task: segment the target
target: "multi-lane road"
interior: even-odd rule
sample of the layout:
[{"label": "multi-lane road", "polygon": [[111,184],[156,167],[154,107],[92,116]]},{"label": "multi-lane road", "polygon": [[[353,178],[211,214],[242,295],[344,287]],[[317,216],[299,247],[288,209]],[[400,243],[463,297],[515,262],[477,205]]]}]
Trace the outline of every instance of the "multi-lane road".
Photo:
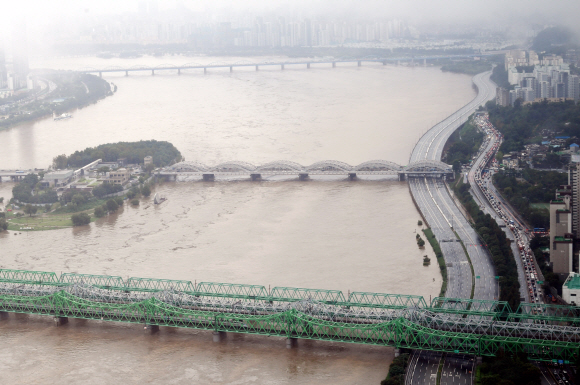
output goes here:
[{"label": "multi-lane road", "polygon": [[[443,181],[429,178],[408,178],[411,193],[425,220],[431,228],[441,247],[447,268],[448,282],[446,296],[457,298],[470,298],[473,285],[475,283],[473,298],[480,299],[497,299],[498,295],[494,271],[489,254],[481,244],[479,237],[455,203]],[[491,71],[473,76],[473,82],[478,90],[477,96],[468,104],[429,130],[417,143],[411,155],[409,163],[421,160],[440,160],[444,146],[451,134],[464,123],[477,108],[495,97],[495,85],[490,79]],[[439,363],[444,361],[441,379],[441,383],[471,384],[474,361],[465,357],[448,355],[444,357],[440,354],[415,351],[408,367],[407,384],[435,384]],[[467,257],[460,242],[465,245],[473,267],[473,274]]]}]

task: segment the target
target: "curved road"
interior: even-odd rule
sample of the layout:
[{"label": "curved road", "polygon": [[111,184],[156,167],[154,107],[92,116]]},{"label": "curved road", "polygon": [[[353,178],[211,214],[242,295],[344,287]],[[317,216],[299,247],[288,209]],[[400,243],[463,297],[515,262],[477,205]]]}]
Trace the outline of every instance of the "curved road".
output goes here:
[{"label": "curved road", "polygon": [[[488,253],[480,244],[479,237],[470,225],[451,197],[443,181],[424,178],[409,178],[410,191],[423,216],[439,242],[447,266],[448,282],[446,297],[459,298],[470,298],[472,285],[474,278],[463,248],[453,231],[455,231],[465,246],[472,262],[475,275],[480,277],[476,282],[473,298],[493,300],[497,298],[497,289],[494,270]],[[490,79],[491,71],[473,76],[473,83],[477,86],[478,94],[472,101],[429,130],[417,143],[411,155],[409,163],[421,160],[435,160],[440,161],[444,146],[451,134],[462,125],[477,108],[495,97],[495,85]],[[406,384],[435,384],[438,365],[442,358],[441,354],[416,351],[410,359]],[[455,357],[448,355],[445,359],[448,373],[454,372],[452,376],[442,376],[441,384],[452,383],[471,384],[474,366],[474,361],[465,359],[461,356]]]}]

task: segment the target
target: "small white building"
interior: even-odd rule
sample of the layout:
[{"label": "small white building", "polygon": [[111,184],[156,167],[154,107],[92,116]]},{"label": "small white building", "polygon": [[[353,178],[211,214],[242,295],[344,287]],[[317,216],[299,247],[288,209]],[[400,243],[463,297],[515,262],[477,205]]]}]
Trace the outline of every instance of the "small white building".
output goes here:
[{"label": "small white building", "polygon": [[562,292],[562,297],[566,303],[577,306],[580,305],[580,274],[572,272],[568,277],[563,285]]},{"label": "small white building", "polygon": [[45,174],[43,178],[40,182],[45,187],[60,187],[65,185],[71,182],[73,176],[74,170],[63,170],[61,171],[57,171]]}]

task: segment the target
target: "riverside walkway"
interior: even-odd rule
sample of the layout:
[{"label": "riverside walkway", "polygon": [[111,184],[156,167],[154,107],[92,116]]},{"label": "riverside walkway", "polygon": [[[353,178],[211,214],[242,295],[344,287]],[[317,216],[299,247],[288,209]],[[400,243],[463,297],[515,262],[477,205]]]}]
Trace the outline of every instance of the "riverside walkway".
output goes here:
[{"label": "riverside walkway", "polygon": [[212,330],[217,340],[227,332],[281,336],[288,338],[288,346],[294,345],[297,339],[307,339],[345,342],[486,356],[495,356],[500,350],[510,353],[524,352],[532,359],[548,361],[554,359],[572,361],[580,352],[580,307],[522,303],[514,313],[506,302],[444,298],[434,298],[430,305],[420,296],[359,292],[353,292],[345,296],[341,291],[283,287],[268,289],[264,286],[208,282],[194,283],[190,281],[131,277],[125,280],[118,276],[65,273],[60,275],[50,272],[2,269],[0,273],[0,311],[53,316],[57,325],[65,324],[69,318],[75,318],[143,324],[155,331],[162,326]]}]

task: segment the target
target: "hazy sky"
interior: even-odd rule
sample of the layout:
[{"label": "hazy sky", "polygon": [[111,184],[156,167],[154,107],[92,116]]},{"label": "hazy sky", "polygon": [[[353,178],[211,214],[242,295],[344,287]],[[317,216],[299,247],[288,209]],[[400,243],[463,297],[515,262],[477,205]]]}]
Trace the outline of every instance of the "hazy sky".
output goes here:
[{"label": "hazy sky", "polygon": [[[238,11],[249,10],[257,12],[281,12],[289,10],[298,11],[307,16],[325,15],[340,17],[367,18],[371,17],[400,18],[419,23],[462,24],[496,22],[517,26],[535,23],[542,24],[560,22],[578,29],[578,20],[580,16],[580,0],[574,0],[345,0],[159,0],[158,4],[161,12],[183,6],[195,12]],[[29,33],[41,31],[41,25],[75,21],[84,16],[137,12],[139,0],[0,0],[0,33],[10,25],[15,16],[22,15],[26,16]]]},{"label": "hazy sky", "polygon": [[[158,0],[160,10],[174,9],[179,2],[191,10],[198,11],[222,8],[236,10],[252,9],[258,11],[271,11],[280,8],[302,9],[316,13],[335,12],[401,17],[441,20],[459,20],[498,17],[519,18],[547,16],[551,17],[560,16],[564,19],[577,19],[580,15],[580,1],[576,0],[407,0],[180,0]],[[138,0],[1,0],[2,17],[6,21],[15,15],[24,14],[37,22],[51,18],[72,17],[87,13],[96,14],[117,13],[137,10]]]}]

